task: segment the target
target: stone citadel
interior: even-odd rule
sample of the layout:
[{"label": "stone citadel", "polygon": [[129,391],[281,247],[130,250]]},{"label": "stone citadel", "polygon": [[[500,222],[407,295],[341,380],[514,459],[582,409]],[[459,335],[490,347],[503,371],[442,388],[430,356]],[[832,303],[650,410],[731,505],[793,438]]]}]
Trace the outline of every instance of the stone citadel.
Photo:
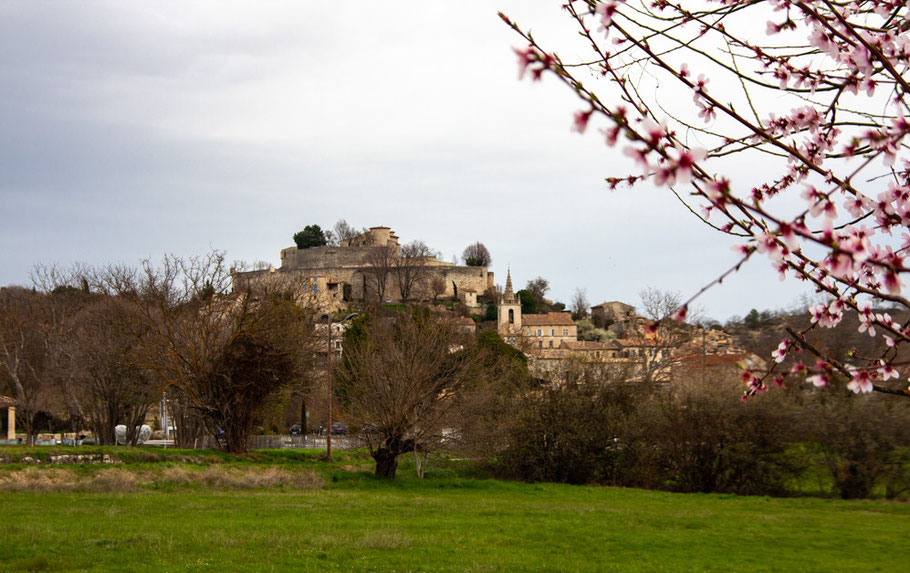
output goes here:
[{"label": "stone citadel", "polygon": [[[430,256],[412,257],[402,256],[399,239],[389,227],[379,226],[341,242],[340,246],[321,246],[302,249],[291,247],[281,250],[281,264],[279,268],[234,273],[234,289],[267,289],[271,285],[293,286],[301,299],[309,299],[316,308],[334,311],[354,303],[363,303],[371,300],[386,303],[406,300],[425,301],[439,297],[461,300],[469,306],[476,306],[476,296],[494,290],[494,274],[485,267],[456,265]],[[414,283],[407,297],[402,295],[402,281]]]}]

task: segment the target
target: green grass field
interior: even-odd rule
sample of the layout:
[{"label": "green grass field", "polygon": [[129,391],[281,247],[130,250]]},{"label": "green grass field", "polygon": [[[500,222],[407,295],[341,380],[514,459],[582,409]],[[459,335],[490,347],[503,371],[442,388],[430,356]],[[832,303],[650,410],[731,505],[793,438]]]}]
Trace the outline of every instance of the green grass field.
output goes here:
[{"label": "green grass field", "polygon": [[[779,499],[725,495],[691,495],[627,489],[515,483],[464,477],[453,470],[430,471],[426,480],[417,480],[406,463],[397,481],[377,481],[366,470],[370,463],[363,453],[340,453],[333,464],[317,461],[315,453],[259,452],[244,458],[207,454],[132,451],[127,464],[35,469],[16,463],[0,466],[0,485],[15,476],[59,475],[48,491],[8,490],[0,494],[0,568],[5,570],[126,571],[879,571],[906,571],[909,563],[910,505],[905,503],[807,498]],[[192,482],[185,475],[214,476],[213,471],[259,476],[262,480]],[[119,473],[143,475],[141,482],[107,479]],[[270,482],[261,477],[277,470],[286,477]],[[310,476],[297,482],[286,480],[288,474]],[[120,482],[132,490],[118,493]],[[95,484],[72,488],[72,483]]]}]

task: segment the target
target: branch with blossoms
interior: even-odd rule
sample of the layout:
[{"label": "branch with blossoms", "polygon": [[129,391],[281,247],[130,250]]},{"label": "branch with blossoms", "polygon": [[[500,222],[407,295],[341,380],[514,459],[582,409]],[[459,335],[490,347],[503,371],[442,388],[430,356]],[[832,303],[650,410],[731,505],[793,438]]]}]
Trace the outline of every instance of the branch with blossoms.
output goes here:
[{"label": "branch with blossoms", "polygon": [[[674,318],[684,317],[689,303],[756,254],[764,255],[783,279],[806,281],[831,301],[811,308],[811,326],[781,342],[773,357],[777,363],[798,349],[813,352],[805,336],[812,329],[837,327],[846,312],[858,313],[861,332],[882,337],[889,349],[880,357],[856,357],[857,364],[845,364],[818,352],[815,366],[802,366],[784,375],[801,374],[817,385],[839,378],[853,391],[910,394],[910,388],[895,389],[890,381],[910,374],[905,364],[897,362],[898,350],[910,340],[910,328],[873,309],[885,302],[910,310],[910,302],[903,294],[910,240],[910,119],[910,79],[910,11],[905,0],[773,0],[758,2],[751,0],[570,0],[562,7],[589,57],[568,63],[503,14],[502,18],[527,44],[518,50],[520,74],[536,81],[552,76],[569,87],[583,103],[572,119],[578,133],[597,127],[610,148],[620,145],[640,171],[606,179],[609,189],[647,185],[670,188],[698,218],[722,233],[741,239],[739,263],[688,300]],[[780,381],[782,375],[773,368],[764,373],[745,373],[746,396],[765,390],[769,380]],[[751,181],[741,173],[743,162],[761,166],[763,181]],[[759,33],[756,22],[768,23]]]}]

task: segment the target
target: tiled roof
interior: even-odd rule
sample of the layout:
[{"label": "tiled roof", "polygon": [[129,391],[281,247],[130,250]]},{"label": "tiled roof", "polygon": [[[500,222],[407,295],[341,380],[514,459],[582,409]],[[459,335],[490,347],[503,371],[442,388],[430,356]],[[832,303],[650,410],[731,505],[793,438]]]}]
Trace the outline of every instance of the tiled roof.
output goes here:
[{"label": "tiled roof", "polygon": [[608,306],[619,305],[633,310],[635,306],[624,303],[617,301],[608,301],[591,307],[591,308],[610,307]]},{"label": "tiled roof", "polygon": [[578,351],[582,350],[587,351],[615,350],[619,347],[613,342],[589,341],[563,341],[562,345],[570,350],[574,350]]},{"label": "tiled roof", "polygon": [[744,352],[745,353],[725,354],[707,354],[703,356],[700,354],[694,354],[685,356],[678,359],[681,363],[696,366],[701,366],[703,358],[705,367],[729,366],[740,365],[748,365],[749,362],[758,362],[759,358],[752,353]]},{"label": "tiled roof", "polygon": [[651,338],[646,339],[644,338],[622,338],[615,341],[622,347],[653,347],[668,346],[666,343],[662,343],[660,340]]},{"label": "tiled roof", "polygon": [[522,325],[531,327],[536,326],[574,326],[575,324],[571,317],[571,313],[555,312],[551,312],[544,314],[523,314],[521,318]]}]

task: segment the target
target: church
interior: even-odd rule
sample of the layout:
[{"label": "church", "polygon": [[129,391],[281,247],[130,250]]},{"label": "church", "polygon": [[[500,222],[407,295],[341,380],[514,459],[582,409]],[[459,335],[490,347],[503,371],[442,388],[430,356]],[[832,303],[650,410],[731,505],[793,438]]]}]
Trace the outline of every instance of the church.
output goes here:
[{"label": "church", "polygon": [[559,348],[568,343],[577,342],[577,327],[569,312],[553,312],[522,315],[520,301],[513,291],[510,269],[507,274],[505,290],[499,301],[497,312],[497,329],[500,336],[510,344],[528,351]]}]

